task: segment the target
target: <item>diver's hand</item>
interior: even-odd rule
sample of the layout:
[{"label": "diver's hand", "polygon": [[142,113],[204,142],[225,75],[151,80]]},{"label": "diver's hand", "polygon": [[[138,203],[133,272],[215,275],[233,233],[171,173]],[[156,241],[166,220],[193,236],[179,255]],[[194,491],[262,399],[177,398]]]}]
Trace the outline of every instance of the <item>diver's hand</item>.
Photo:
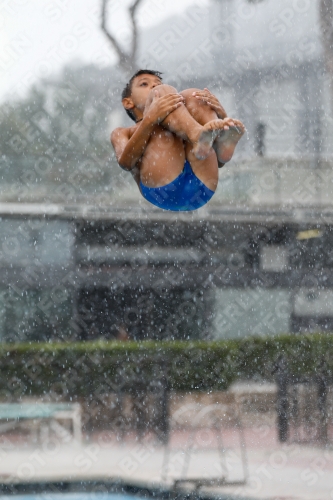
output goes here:
[{"label": "diver's hand", "polygon": [[195,91],[192,95],[198,99],[199,99],[209,105],[216,113],[218,117],[218,118],[223,119],[227,117],[227,114],[225,110],[215,95],[210,92],[207,88],[205,88],[201,91]]},{"label": "diver's hand", "polygon": [[158,124],[162,122],[169,114],[183,104],[184,100],[183,96],[174,93],[166,94],[160,97],[157,90],[150,105],[145,110],[143,115],[143,119],[147,122],[154,124]]}]

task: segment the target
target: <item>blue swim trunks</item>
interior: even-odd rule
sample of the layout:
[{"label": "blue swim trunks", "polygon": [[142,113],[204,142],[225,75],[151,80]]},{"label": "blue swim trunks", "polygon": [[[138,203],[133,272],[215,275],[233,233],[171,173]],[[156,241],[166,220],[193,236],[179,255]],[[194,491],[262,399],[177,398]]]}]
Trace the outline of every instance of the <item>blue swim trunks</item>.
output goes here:
[{"label": "blue swim trunks", "polygon": [[184,168],[180,175],[173,181],[165,186],[154,188],[147,187],[140,180],[140,186],[141,192],[145,199],[154,205],[165,210],[178,211],[189,211],[198,209],[206,204],[211,199],[215,192],[208,188],[197,178],[192,169],[190,164],[186,159],[184,166]]}]

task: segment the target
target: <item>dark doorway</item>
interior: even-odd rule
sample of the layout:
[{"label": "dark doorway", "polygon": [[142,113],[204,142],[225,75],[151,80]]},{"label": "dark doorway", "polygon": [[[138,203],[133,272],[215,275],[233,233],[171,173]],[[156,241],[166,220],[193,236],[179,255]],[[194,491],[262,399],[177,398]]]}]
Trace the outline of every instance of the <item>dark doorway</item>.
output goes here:
[{"label": "dark doorway", "polygon": [[126,329],[129,339],[135,340],[152,339],[185,339],[206,338],[209,332],[211,304],[209,291],[191,291],[178,288],[172,289],[132,289],[126,288],[114,291],[104,287],[99,288],[88,288],[80,290],[78,307],[81,323],[85,325],[81,335],[82,340],[91,340],[99,338],[112,339],[119,338],[119,331]]}]

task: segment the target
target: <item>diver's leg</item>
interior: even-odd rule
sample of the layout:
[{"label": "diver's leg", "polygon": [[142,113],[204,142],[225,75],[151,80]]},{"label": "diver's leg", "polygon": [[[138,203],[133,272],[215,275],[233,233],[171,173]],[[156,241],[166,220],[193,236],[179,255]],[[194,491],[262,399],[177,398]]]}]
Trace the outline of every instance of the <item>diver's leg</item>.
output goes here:
[{"label": "diver's leg", "polygon": [[[219,133],[217,133],[213,146],[215,150],[220,166],[231,159],[237,144],[246,130],[241,121],[226,117],[223,121],[223,125],[218,121],[219,127]],[[193,96],[193,92],[199,91],[198,89],[192,88],[179,92],[184,98],[187,109],[195,120],[202,125],[210,123],[209,127],[216,131],[216,127],[213,122],[219,119],[218,118],[216,112],[205,102]]]},{"label": "diver's leg", "polygon": [[185,105],[191,115],[199,124],[204,125],[208,122],[214,120],[218,119],[216,112],[205,102],[200,100],[193,96],[193,92],[200,90],[195,88],[191,88],[181,91],[180,93],[184,98]]},{"label": "diver's leg", "polygon": [[207,158],[203,160],[198,160],[193,151],[192,144],[188,141],[184,141],[176,135],[170,132],[158,124],[152,134],[140,163],[140,179],[145,186],[150,187],[160,187],[168,184],[175,180],[183,170],[186,158],[190,163],[194,173],[210,190],[215,191],[218,183],[218,171],[216,154],[212,148]]},{"label": "diver's leg", "polygon": [[220,163],[225,163],[229,161],[232,157],[234,153],[236,147],[239,141],[245,132],[245,126],[241,121],[236,119],[232,119],[233,125],[230,125],[229,128],[217,137],[214,145],[217,156]]},{"label": "diver's leg", "polygon": [[192,148],[191,144],[185,142],[185,150],[186,158],[189,162],[194,173],[199,180],[207,187],[211,190],[215,192],[218,184],[218,165],[217,156],[212,148],[211,151],[207,157],[203,160],[199,160],[195,155]]},{"label": "diver's leg", "polygon": [[[222,130],[224,125],[221,120],[217,119],[215,114],[215,119],[202,125],[192,116],[185,105],[181,105],[168,115],[161,123],[162,126],[188,142],[192,144],[193,151],[196,157],[201,160],[207,157],[211,152],[212,144],[218,132]],[[160,97],[168,93],[175,93],[177,92],[175,88],[168,85],[162,84],[157,86],[151,91],[146,104],[145,112],[148,112],[149,106],[156,95]]]}]

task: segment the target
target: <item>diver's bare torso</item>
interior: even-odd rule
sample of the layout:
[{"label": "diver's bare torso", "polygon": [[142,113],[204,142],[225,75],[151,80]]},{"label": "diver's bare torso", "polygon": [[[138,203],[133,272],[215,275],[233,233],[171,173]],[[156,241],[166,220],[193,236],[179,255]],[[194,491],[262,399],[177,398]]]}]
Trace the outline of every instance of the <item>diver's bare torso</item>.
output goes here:
[{"label": "diver's bare torso", "polygon": [[[149,187],[159,187],[170,183],[179,175],[183,168],[185,160],[193,161],[197,161],[195,157],[191,154],[189,145],[181,138],[163,128],[161,125],[155,125],[142,155],[137,161],[134,166],[130,171],[134,179],[140,188],[140,181],[145,185]],[[119,135],[124,136],[128,142],[140,125],[140,121],[131,127],[124,129],[119,129]],[[210,154],[211,158],[203,161],[211,161],[215,156]]]}]

